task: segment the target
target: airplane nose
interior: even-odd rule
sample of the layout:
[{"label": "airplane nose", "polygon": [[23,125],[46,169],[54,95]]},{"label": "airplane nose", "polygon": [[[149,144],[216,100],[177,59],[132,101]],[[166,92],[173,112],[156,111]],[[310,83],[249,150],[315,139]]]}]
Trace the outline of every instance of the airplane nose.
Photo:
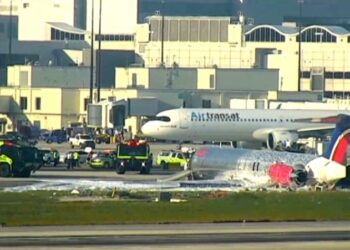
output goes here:
[{"label": "airplane nose", "polygon": [[150,136],[154,134],[151,132],[155,132],[152,130],[154,130],[152,126],[151,122],[146,122],[141,128],[141,130],[143,134],[143,135],[148,136]]}]

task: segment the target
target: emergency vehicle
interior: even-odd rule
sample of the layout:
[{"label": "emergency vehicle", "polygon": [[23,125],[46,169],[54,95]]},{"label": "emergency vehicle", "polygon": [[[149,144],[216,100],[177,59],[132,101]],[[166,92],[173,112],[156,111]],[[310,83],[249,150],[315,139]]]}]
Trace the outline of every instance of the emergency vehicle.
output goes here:
[{"label": "emergency vehicle", "polygon": [[35,147],[21,144],[22,143],[6,140],[0,140],[0,177],[9,177],[13,176],[18,177],[29,177],[32,171],[36,171],[41,167],[43,163],[42,159],[42,155],[39,150]]},{"label": "emergency vehicle", "polygon": [[140,141],[132,139],[133,140],[129,140],[117,143],[116,148],[116,154],[115,169],[118,174],[124,174],[126,170],[140,171],[140,174],[148,174],[152,165],[152,157],[150,153],[150,148],[148,143],[144,141]]}]

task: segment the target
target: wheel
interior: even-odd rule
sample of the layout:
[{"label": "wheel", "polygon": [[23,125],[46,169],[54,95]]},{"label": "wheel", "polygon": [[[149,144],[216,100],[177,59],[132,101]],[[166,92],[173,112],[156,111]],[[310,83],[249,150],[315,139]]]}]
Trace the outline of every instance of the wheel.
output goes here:
[{"label": "wheel", "polygon": [[165,169],[163,170],[168,169],[168,165],[165,161],[161,161],[160,165],[162,169]]},{"label": "wheel", "polygon": [[31,173],[31,170],[29,169],[22,169],[22,170],[18,172],[16,171],[14,174],[15,177],[29,177]]},{"label": "wheel", "polygon": [[120,174],[124,174],[125,172],[125,167],[118,166],[116,170],[117,173]]},{"label": "wheel", "polygon": [[142,167],[140,170],[140,174],[145,174],[146,170],[145,172],[145,168]]},{"label": "wheel", "polygon": [[105,162],[103,166],[103,167],[107,169],[110,168],[110,164],[107,162]]},{"label": "wheel", "polygon": [[10,167],[8,164],[4,163],[3,163],[1,164],[0,165],[0,177],[7,177],[11,176],[11,172]]},{"label": "wheel", "polygon": [[150,167],[146,166],[147,167],[142,167],[140,171],[140,174],[149,174],[150,172]]},{"label": "wheel", "polygon": [[100,139],[96,139],[96,143],[99,144],[101,143],[101,140]]},{"label": "wheel", "polygon": [[70,145],[71,147],[72,150],[74,147],[74,145],[73,144]]}]

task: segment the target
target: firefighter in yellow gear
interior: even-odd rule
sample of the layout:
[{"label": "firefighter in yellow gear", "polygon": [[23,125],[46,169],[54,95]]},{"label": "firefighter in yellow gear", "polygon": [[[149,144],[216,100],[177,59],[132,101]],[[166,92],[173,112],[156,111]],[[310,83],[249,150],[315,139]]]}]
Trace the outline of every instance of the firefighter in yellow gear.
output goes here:
[{"label": "firefighter in yellow gear", "polygon": [[75,151],[74,153],[73,151],[73,158],[72,156],[73,162],[72,168],[75,167],[79,167],[79,153]]}]

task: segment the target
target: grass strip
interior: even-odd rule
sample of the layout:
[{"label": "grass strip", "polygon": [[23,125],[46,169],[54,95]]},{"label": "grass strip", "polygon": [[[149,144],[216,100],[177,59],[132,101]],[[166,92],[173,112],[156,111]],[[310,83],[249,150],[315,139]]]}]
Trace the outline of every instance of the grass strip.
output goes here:
[{"label": "grass strip", "polygon": [[188,202],[179,203],[127,200],[110,199],[106,200],[98,199],[83,201],[79,200],[66,202],[61,201],[62,196],[67,194],[52,195],[52,192],[36,192],[14,193],[0,192],[0,223],[4,226],[54,225],[83,225],[106,224],[173,223],[196,223],[213,222],[246,221],[305,221],[350,220],[350,214],[348,210],[350,206],[350,193],[344,192],[270,192],[255,192],[227,193],[219,192],[183,194],[172,194],[173,197],[180,196]]}]

